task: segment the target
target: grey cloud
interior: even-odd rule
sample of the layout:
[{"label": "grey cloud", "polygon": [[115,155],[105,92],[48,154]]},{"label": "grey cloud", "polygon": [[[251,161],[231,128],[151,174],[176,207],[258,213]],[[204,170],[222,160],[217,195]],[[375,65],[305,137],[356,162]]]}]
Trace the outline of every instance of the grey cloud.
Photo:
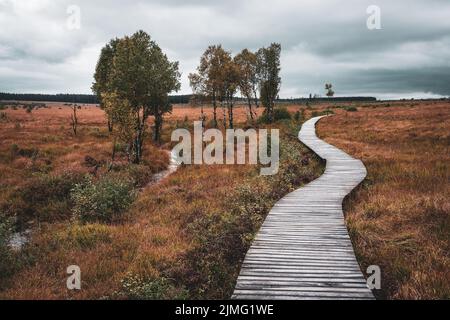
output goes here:
[{"label": "grey cloud", "polygon": [[[420,1],[416,0],[402,0],[398,1],[378,0],[382,15],[382,30],[369,31],[366,27],[366,8],[374,2],[367,0],[307,0],[303,1],[287,0],[273,2],[249,1],[166,0],[140,1],[35,0],[31,8],[28,0],[0,0],[0,89],[18,92],[32,91],[89,93],[93,71],[100,49],[109,39],[142,29],[150,33],[172,59],[179,60],[182,73],[182,93],[190,93],[186,74],[194,70],[201,54],[208,45],[220,43],[235,53],[246,47],[253,49],[279,41],[283,48],[282,66],[283,78],[282,96],[292,96],[323,92],[323,85],[327,80],[335,83],[337,94],[380,94],[395,96],[411,93],[430,93],[438,95],[450,95],[449,81],[450,55],[450,19],[450,2],[443,0]],[[67,16],[66,10],[69,3],[81,7],[81,30],[69,31],[65,28]]]}]

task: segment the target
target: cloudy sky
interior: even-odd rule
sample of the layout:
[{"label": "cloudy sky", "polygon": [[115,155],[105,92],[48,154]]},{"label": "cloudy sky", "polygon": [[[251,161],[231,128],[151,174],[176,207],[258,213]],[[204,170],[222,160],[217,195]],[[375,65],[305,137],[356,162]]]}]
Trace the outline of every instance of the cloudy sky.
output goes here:
[{"label": "cloudy sky", "polygon": [[[172,60],[179,60],[182,73],[182,93],[191,93],[186,75],[195,70],[201,54],[209,44],[220,44],[235,54],[244,48],[256,49],[274,42],[282,43],[282,97],[306,96],[310,93],[324,94],[324,82],[334,83],[336,95],[370,95],[385,98],[450,96],[450,0],[279,0],[275,1],[247,0],[208,1],[204,0],[131,0],[127,1],[111,0],[82,1],[72,0],[0,0],[0,91],[28,93],[90,93],[93,72],[101,47],[112,38],[130,34],[140,29],[148,32]],[[381,11],[381,29],[369,30],[367,26],[367,7],[377,5]],[[73,28],[76,15],[70,9],[72,4],[80,8],[80,29]]]}]

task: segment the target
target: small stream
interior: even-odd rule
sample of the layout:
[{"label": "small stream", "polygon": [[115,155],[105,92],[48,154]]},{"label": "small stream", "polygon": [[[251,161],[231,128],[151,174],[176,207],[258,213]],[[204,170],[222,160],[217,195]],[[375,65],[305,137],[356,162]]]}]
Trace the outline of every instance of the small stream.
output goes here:
[{"label": "small stream", "polygon": [[177,156],[174,151],[171,152],[167,151],[170,157],[170,161],[169,165],[167,169],[156,174],[152,177],[152,182],[151,180],[150,185],[153,185],[159,182],[167,177],[173,173],[176,172],[180,165]]}]

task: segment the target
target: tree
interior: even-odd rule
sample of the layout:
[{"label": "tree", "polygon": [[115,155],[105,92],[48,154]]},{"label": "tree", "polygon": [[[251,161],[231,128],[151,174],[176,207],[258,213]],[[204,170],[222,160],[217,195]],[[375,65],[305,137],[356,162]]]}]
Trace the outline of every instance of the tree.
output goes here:
[{"label": "tree", "polygon": [[[108,92],[113,66],[113,60],[116,52],[117,44],[119,43],[119,39],[116,38],[111,40],[102,50],[98,61],[94,75],[95,82],[93,83],[92,90],[97,96],[100,104],[100,108],[104,109],[105,105],[102,98],[102,93]],[[113,122],[110,116],[107,119],[109,132],[113,132]]]},{"label": "tree", "polygon": [[249,114],[252,120],[254,120],[254,114],[252,110],[252,99],[254,99],[256,105],[258,108],[257,87],[258,83],[257,72],[257,55],[253,53],[247,49],[243,49],[242,52],[235,56],[234,60],[236,64],[239,68],[240,78],[239,85],[239,89],[241,93],[247,100],[249,110]]},{"label": "tree", "polygon": [[281,45],[274,42],[269,48],[261,48],[257,53],[257,73],[258,77],[261,101],[264,107],[269,123],[273,122],[273,113],[275,101],[279,93],[281,85],[280,71],[281,71],[280,63]]},{"label": "tree", "polygon": [[330,84],[325,84],[325,89],[327,92],[326,91],[326,96],[330,98],[334,96],[335,93],[332,88],[333,88],[333,86],[330,82]]},{"label": "tree", "polygon": [[154,116],[155,122],[153,136],[154,141],[160,143],[164,114],[172,112],[172,106],[169,100],[169,93],[173,91],[178,91],[180,88],[180,84],[179,79],[181,75],[178,70],[179,64],[178,62],[170,62],[165,54],[164,54],[158,46],[154,56],[154,69],[150,83],[149,81],[150,89],[149,103],[150,109],[150,115]]},{"label": "tree", "polygon": [[78,105],[76,104],[72,104],[74,105],[70,105],[72,112],[70,120],[70,125],[71,123],[72,130],[75,136],[77,135],[78,121],[77,113]]},{"label": "tree", "polygon": [[213,117],[214,127],[217,127],[218,123],[217,118],[217,113],[218,103],[222,104],[225,98],[222,88],[223,88],[224,74],[224,67],[229,60],[231,60],[231,54],[223,49],[221,45],[214,45],[208,47],[200,58],[200,63],[197,69],[197,73],[193,73],[189,75],[189,78],[191,86],[195,95],[204,96],[213,103]]},{"label": "tree", "polygon": [[[241,79],[240,68],[231,57],[224,61],[223,72],[222,84],[221,93],[224,98],[225,103],[228,113],[228,123],[230,128],[234,128],[234,97],[239,86]],[[225,118],[224,121],[226,123]]]},{"label": "tree", "polygon": [[[115,125],[119,125],[118,135],[128,146],[129,161],[139,164],[142,157],[143,143],[146,136],[147,122],[149,116],[155,116],[154,141],[159,142],[163,119],[163,115],[171,110],[168,97],[169,93],[173,91],[178,91],[180,87],[178,67],[178,63],[169,61],[167,57],[145,31],[139,31],[131,36],[113,40],[114,46],[110,44],[103,49],[97,67],[93,89],[100,97],[108,118],[112,120]],[[105,61],[111,61],[110,68],[105,67]]]}]

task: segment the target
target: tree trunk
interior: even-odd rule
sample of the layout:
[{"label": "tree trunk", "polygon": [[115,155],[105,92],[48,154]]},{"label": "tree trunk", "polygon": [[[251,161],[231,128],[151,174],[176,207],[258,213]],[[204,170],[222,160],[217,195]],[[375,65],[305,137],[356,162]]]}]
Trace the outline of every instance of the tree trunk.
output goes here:
[{"label": "tree trunk", "polygon": [[109,133],[112,133],[113,131],[113,122],[110,116],[108,116],[108,122],[107,120],[108,129]]},{"label": "tree trunk", "polygon": [[257,109],[260,107],[259,102],[257,95],[256,89],[253,90],[254,95],[254,99],[255,103]]},{"label": "tree trunk", "polygon": [[234,124],[233,117],[234,119],[233,110],[233,98],[231,97],[229,97],[228,106],[229,124],[230,129],[232,129],[234,128]]},{"label": "tree trunk", "polygon": [[76,137],[77,134],[77,127],[78,123],[77,114],[77,107],[75,106],[72,108],[73,112],[73,113],[71,117],[71,123],[73,132]]},{"label": "tree trunk", "polygon": [[214,128],[217,128],[218,127],[217,116],[217,106],[216,95],[217,94],[213,93],[213,116]]},{"label": "tree trunk", "polygon": [[108,171],[109,172],[113,169],[114,161],[115,161],[116,149],[116,143],[117,139],[115,136],[113,140],[112,154],[111,158],[111,162],[109,166]]},{"label": "tree trunk", "polygon": [[157,113],[155,116],[154,136],[154,142],[155,142],[159,144],[161,139],[161,135],[163,119],[161,114]]},{"label": "tree trunk", "polygon": [[224,128],[227,129],[227,125],[226,112],[226,108],[223,102],[223,100],[221,103],[223,111],[223,120]]},{"label": "tree trunk", "polygon": [[254,117],[253,113],[252,108],[251,98],[250,97],[246,98],[248,99],[248,103],[249,111],[252,122],[254,121]]},{"label": "tree trunk", "polygon": [[139,114],[137,120],[137,126],[136,135],[134,143],[134,156],[133,163],[138,164],[139,164],[141,160],[143,141],[143,133],[145,126],[145,119],[144,115],[142,121]]}]

